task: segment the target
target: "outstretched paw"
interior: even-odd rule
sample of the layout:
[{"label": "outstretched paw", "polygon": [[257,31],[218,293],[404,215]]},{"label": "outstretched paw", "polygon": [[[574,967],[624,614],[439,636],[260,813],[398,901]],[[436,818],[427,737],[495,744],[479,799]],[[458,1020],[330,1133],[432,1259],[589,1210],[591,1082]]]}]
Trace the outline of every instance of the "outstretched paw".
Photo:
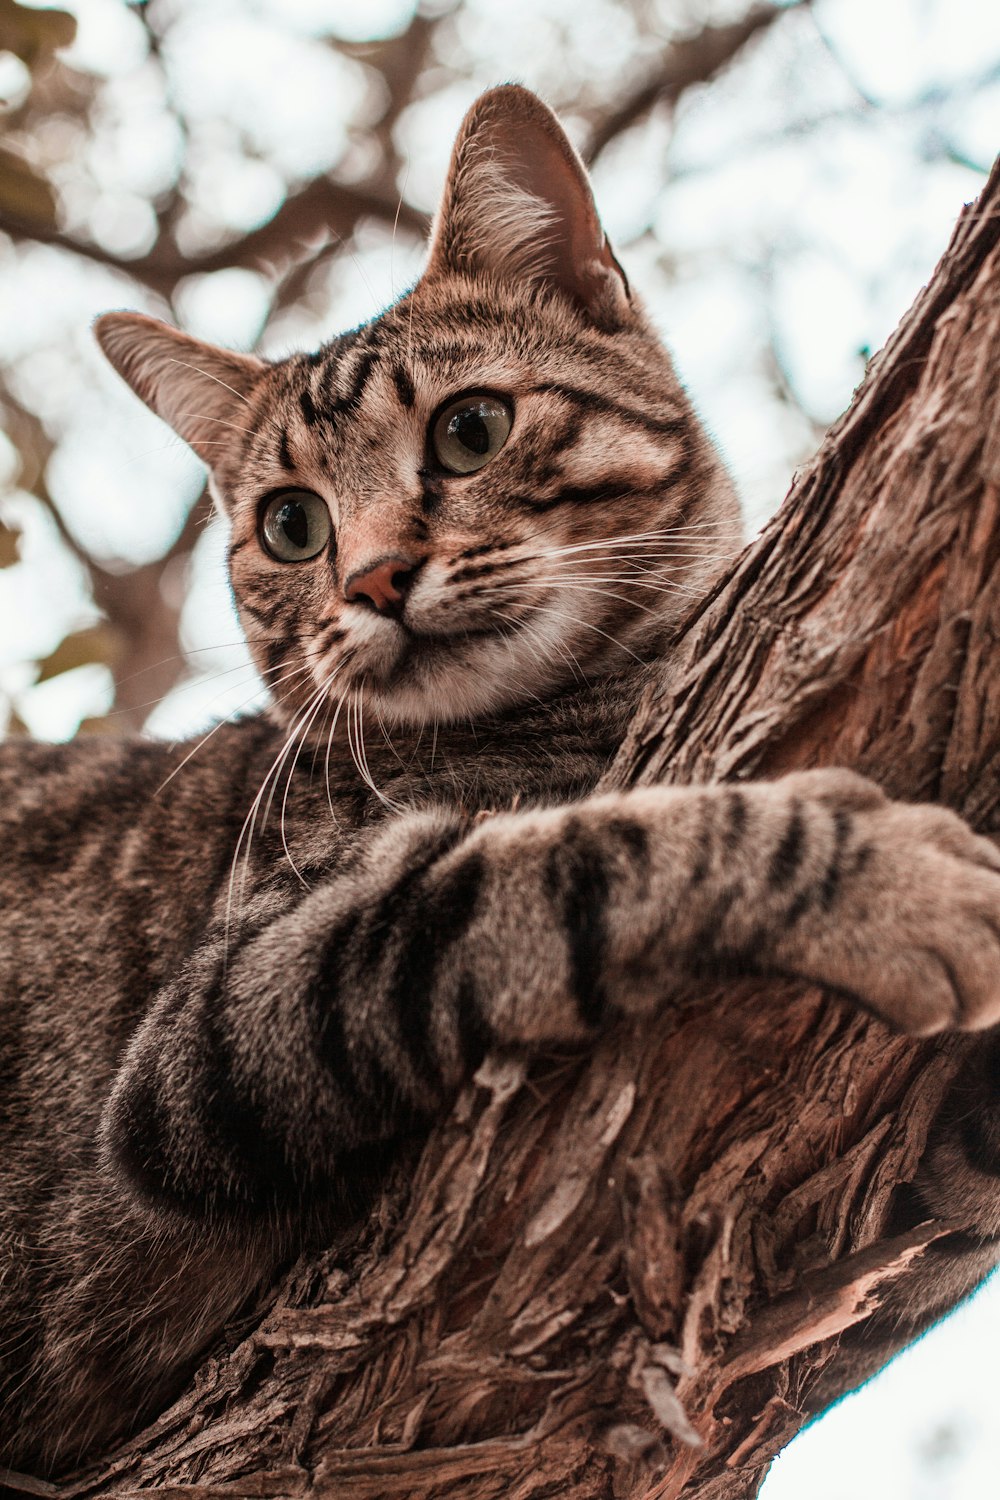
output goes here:
[{"label": "outstretched paw", "polygon": [[843,772],[816,772],[788,778],[796,795],[822,802],[851,832],[844,840],[835,896],[820,909],[807,909],[779,945],[795,971],[847,991],[889,1023],[911,1034],[929,1035],[950,1027],[976,1031],[1000,1022],[1000,853],[988,839],[975,835],[958,816],[940,807],[891,802],[864,780]]}]

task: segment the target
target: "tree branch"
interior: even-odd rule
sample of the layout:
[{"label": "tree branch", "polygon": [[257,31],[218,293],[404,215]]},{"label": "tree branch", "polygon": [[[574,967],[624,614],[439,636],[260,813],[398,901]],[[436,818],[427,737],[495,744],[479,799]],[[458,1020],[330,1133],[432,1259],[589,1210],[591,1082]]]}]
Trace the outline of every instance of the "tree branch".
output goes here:
[{"label": "tree branch", "polygon": [[[106,722],[116,730],[140,731],[153,706],[177,683],[185,668],[179,639],[180,603],[164,594],[162,583],[169,565],[191,553],[213,509],[206,490],[192,503],[174,540],[162,556],[138,567],[111,567],[95,558],[67,524],[47,483],[46,470],[54,445],[41,420],[12,395],[0,379],[0,407],[6,428],[22,461],[19,483],[47,509],[66,548],[87,573],[95,604],[107,618],[109,629],[88,630],[67,638],[42,665],[41,679],[80,664],[80,647],[86,647],[86,661],[99,660],[110,669],[115,682],[115,716]],[[77,649],[66,652],[67,642]]]},{"label": "tree branch", "polygon": [[583,154],[588,164],[592,164],[615,138],[636,123],[658,102],[674,106],[683,93],[696,85],[709,82],[730,63],[754,36],[802,1],[794,0],[792,5],[757,4],[751,7],[738,22],[720,26],[706,26],[690,36],[671,41],[657,64],[594,128]]},{"label": "tree branch", "polygon": [[147,255],[131,258],[118,255],[96,244],[17,216],[9,211],[0,211],[0,231],[17,240],[27,239],[54,246],[125,274],[167,299],[183,277],[237,267],[267,269],[285,264],[316,238],[348,237],[362,218],[375,218],[390,225],[395,223],[418,235],[426,234],[427,217],[394,196],[373,193],[361,186],[345,185],[321,176],[286,198],[272,218],[257,228],[217,248],[194,255],[183,255],[170,242],[160,243]]}]

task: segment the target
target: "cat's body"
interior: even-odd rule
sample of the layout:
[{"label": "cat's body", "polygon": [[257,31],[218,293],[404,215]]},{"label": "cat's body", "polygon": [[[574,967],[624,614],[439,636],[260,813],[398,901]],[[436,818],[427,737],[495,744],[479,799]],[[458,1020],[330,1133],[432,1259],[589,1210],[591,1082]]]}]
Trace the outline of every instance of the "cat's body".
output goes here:
[{"label": "cat's body", "polygon": [[[717,965],[806,975],[846,992],[896,1024],[918,1032],[1000,1020],[1000,858],[947,812],[897,806],[849,773],[812,773],[768,784],[591,795],[683,613],[739,543],[738,514],[727,479],[601,235],[584,177],[551,116],[522,90],[487,94],[462,127],[427,274],[410,295],[364,330],[274,365],[209,349],[135,315],[110,315],[98,331],[115,364],[206,460],[231,526],[232,581],[252,646],[275,693],[275,716],[220,729],[200,750],[141,744],[0,748],[3,929],[0,935],[0,1462],[49,1471],[99,1447],[161,1405],[229,1314],[290,1252],[350,1210],[398,1137],[426,1127],[490,1048],[585,1041],[615,1016],[664,1004],[673,985]],[[953,1202],[929,1180],[919,1209],[943,1213]]]},{"label": "cat's body", "polygon": [[[220,729],[210,745],[167,783],[192,746],[91,741],[63,747],[0,745],[0,842],[8,868],[24,872],[17,903],[5,887],[5,919],[0,941],[3,975],[0,1188],[0,1372],[0,1456],[27,1468],[42,1467],[136,1421],[136,1404],[154,1412],[173,1391],[188,1362],[282,1257],[359,1205],[373,1165],[358,1159],[318,1192],[289,1193],[277,1213],[171,1213],[119,1187],[98,1161],[101,1120],[123,1051],[155,995],[170,985],[200,944],[222,944],[229,911],[233,964],[238,963],[242,924],[293,912],[306,893],[289,859],[313,888],[341,871],[348,882],[355,849],[391,814],[363,784],[343,740],[335,744],[329,770],[308,748],[278,781],[276,806],[233,871],[233,855],[249,805],[286,740],[282,728],[263,719]],[[611,693],[579,690],[562,703],[439,731],[432,757],[431,736],[394,732],[392,751],[378,734],[367,745],[368,766],[384,794],[405,806],[451,805],[469,817],[521,797],[566,799],[588,793],[620,740],[642,676],[637,670]],[[226,1129],[266,1171],[266,1132],[232,1112]],[[225,1180],[227,1147],[219,1141],[220,1186]]]}]

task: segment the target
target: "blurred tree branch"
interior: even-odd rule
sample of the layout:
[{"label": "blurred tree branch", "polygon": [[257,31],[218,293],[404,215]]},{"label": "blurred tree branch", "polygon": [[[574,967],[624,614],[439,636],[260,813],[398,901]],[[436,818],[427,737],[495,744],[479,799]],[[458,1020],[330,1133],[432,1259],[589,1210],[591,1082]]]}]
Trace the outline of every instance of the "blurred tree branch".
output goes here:
[{"label": "blurred tree branch", "polygon": [[169,565],[188,558],[212,509],[206,490],[190,510],[170,547],[160,558],[137,568],[115,568],[95,558],[68,527],[47,485],[46,470],[54,445],[40,419],[13,396],[0,381],[0,409],[4,414],[4,427],[19,452],[22,467],[18,482],[44,506],[54,521],[64,546],[83,566],[90,580],[93,599],[108,621],[106,628],[87,628],[66,638],[39,666],[39,682],[90,662],[109,666],[116,683],[116,714],[109,726],[125,732],[139,730],[152,708],[175,684],[185,671],[178,634],[180,607],[176,597],[167,597],[161,584]]},{"label": "blurred tree branch", "polygon": [[16,0],[0,0],[0,50],[11,52],[30,67],[49,56],[56,50],[72,43],[76,34],[76,20],[67,12],[51,8],[33,8],[18,4]]},{"label": "blurred tree branch", "polygon": [[239,238],[210,250],[185,256],[169,240],[146,255],[130,258],[54,228],[39,226],[4,207],[0,207],[0,231],[16,240],[29,239],[51,245],[121,272],[168,300],[182,278],[236,267],[271,270],[298,255],[311,239],[338,236],[347,240],[362,219],[372,218],[391,225],[397,221],[405,228],[421,234],[427,230],[427,217],[398,200],[357,187],[339,184],[325,177],[315,179],[288,197],[270,220]]},{"label": "blurred tree branch", "polygon": [[804,0],[794,0],[784,5],[754,4],[738,22],[721,26],[708,25],[687,37],[672,40],[656,64],[634,88],[595,123],[583,152],[589,165],[621,134],[634,125],[657,104],[676,106],[683,94],[695,86],[709,82],[735,59],[750,40]]},{"label": "blurred tree branch", "polygon": [[[383,73],[389,101],[374,130],[381,149],[375,184],[344,184],[328,176],[317,177],[289,195],[271,219],[251,231],[210,250],[186,255],[178,250],[161,218],[156,247],[144,256],[126,257],[49,225],[0,201],[0,231],[16,239],[31,239],[55,246],[119,271],[168,300],[180,280],[188,276],[238,267],[273,271],[295,261],[311,243],[337,238],[345,242],[363,219],[373,219],[424,236],[428,227],[427,217],[395,193],[395,170],[398,166],[391,137],[392,128],[412,98],[441,18],[416,15],[405,33],[384,43],[344,48]],[[690,88],[710,80],[729,64],[750,39],[791,8],[759,4],[739,22],[723,27],[706,26],[692,36],[670,42],[652,73],[595,124],[585,153],[591,161],[658,101],[674,103]]]}]

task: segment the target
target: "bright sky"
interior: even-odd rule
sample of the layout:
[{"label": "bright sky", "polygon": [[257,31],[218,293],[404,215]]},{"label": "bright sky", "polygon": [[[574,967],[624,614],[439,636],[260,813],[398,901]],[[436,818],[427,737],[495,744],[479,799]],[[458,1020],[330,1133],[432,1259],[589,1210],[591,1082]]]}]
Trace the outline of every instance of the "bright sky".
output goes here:
[{"label": "bright sky", "polygon": [[1000,1492],[1000,1426],[997,1419],[995,1350],[1000,1339],[1000,1282],[994,1277],[987,1287],[858,1392],[844,1400],[798,1437],[777,1461],[761,1491],[761,1500],[994,1500]]},{"label": "bright sky", "polygon": [[[1000,139],[1000,5],[982,0],[816,0],[763,35],[720,81],[686,98],[671,130],[665,119],[623,138],[597,165],[597,198],[626,267],[661,323],[692,393],[732,467],[754,526],[781,500],[792,470],[848,401],[870,351],[881,344],[935,264],[962,203],[974,196]],[[174,91],[192,120],[190,243],[255,225],[281,201],[284,178],[352,164],[348,127],[372,109],[366,70],[313,39],[329,25],[353,40],[398,30],[413,11],[409,0],[179,0],[168,54]],[[201,480],[197,463],[101,364],[87,330],[97,312],[124,304],[165,311],[116,275],[44,248],[0,249],[0,359],[17,366],[16,388],[60,437],[48,482],[71,526],[94,553],[135,563],[163,552]],[[777,1465],[762,1494],[771,1500],[979,1500],[999,1493],[1000,1451],[991,1364],[1000,1329],[1000,1292],[988,1291],[865,1391],[809,1430]],[[644,58],[627,11],[615,0],[470,0],[444,27],[444,50],[455,75],[406,112],[396,129],[408,162],[399,187],[416,206],[433,208],[461,112],[484,85],[514,76],[565,104],[569,129],[581,90],[611,98],[637,77]],[[120,0],[61,0],[80,20],[75,62],[107,79],[102,127],[62,184],[71,218],[121,254],[147,248],[152,222],[148,197],[170,182],[181,145],[137,19]],[[79,570],[56,543],[52,525],[31,498],[15,492],[3,502],[26,529],[22,563],[0,572],[0,720],[4,690],[35,734],[61,738],[108,704],[108,673],[87,667],[35,688],[29,660],[50,651],[67,631],[92,619]],[[231,611],[216,531],[198,547],[183,623],[193,674],[151,718],[154,733],[183,735],[254,699],[258,689]],[[277,354],[368,318],[418,274],[421,247],[371,228],[301,309],[270,328],[262,349]],[[256,339],[267,296],[261,276],[238,270],[189,280],[178,297],[176,315],[197,334],[244,348]],[[667,24],[743,13],[743,0],[648,0]],[[0,55],[0,95],[15,99],[26,78]],[[952,93],[949,86],[991,69],[989,87]],[[783,399],[770,366],[774,346],[793,400]],[[11,464],[0,437],[0,481]]]}]

